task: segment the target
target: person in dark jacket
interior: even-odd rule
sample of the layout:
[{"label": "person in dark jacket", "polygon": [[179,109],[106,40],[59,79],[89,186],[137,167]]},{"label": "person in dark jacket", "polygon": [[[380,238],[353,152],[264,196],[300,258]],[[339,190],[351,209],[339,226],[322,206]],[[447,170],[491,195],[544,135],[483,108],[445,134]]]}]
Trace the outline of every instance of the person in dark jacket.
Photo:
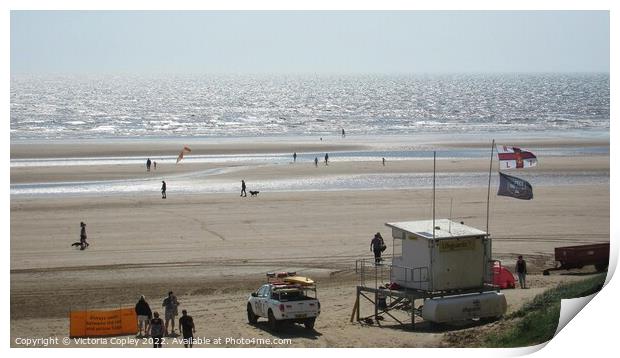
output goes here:
[{"label": "person in dark jacket", "polygon": [[196,332],[194,323],[192,317],[188,315],[186,310],[182,310],[182,316],[179,320],[179,328],[182,334],[185,348],[192,348],[194,339],[192,335]]},{"label": "person in dark jacket", "polygon": [[149,323],[152,318],[152,312],[149,305],[146,301],[144,296],[142,294],[139,300],[135,306],[135,311],[137,316],[138,326],[138,335],[139,337],[143,336],[144,331],[144,336],[148,335],[149,329]]},{"label": "person in dark jacket", "polygon": [[86,224],[83,222],[80,223],[81,228],[80,237],[80,241],[81,247],[80,245],[81,250],[83,250],[90,245],[89,244],[86,240],[87,240],[86,228]]},{"label": "person in dark jacket", "polygon": [[162,181],[161,194],[162,192],[162,199],[166,199],[166,182],[164,181]]},{"label": "person in dark jacket", "polygon": [[371,241],[370,248],[372,253],[373,252],[374,253],[375,263],[376,265],[380,264],[381,260],[381,253],[385,250],[386,246],[385,245],[382,237],[380,233],[376,233],[374,237]]},{"label": "person in dark jacket", "polygon": [[244,180],[242,180],[241,185],[241,192],[240,196],[245,197],[247,196],[246,189],[246,184]]},{"label": "person in dark jacket", "polygon": [[526,288],[526,280],[525,280],[527,272],[526,263],[522,255],[519,255],[516,264],[515,271],[517,272],[519,283],[521,288],[524,289]]}]

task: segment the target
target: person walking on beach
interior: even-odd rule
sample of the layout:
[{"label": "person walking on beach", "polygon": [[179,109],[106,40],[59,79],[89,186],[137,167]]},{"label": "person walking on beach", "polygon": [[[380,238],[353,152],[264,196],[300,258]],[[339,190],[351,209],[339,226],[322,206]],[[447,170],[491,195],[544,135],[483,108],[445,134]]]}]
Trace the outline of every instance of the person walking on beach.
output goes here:
[{"label": "person walking on beach", "polygon": [[347,135],[345,135],[345,131],[343,127],[342,132],[342,136],[343,138]]},{"label": "person walking on beach", "polygon": [[382,159],[382,165],[385,166],[386,161],[384,157]]},{"label": "person walking on beach", "polygon": [[80,237],[80,249],[83,250],[90,245],[89,244],[86,240],[87,240],[86,228],[86,224],[83,222],[80,223],[81,228]]},{"label": "person walking on beach", "polygon": [[293,154],[294,164],[296,161],[297,156],[296,152]]},{"label": "person walking on beach", "polygon": [[526,263],[522,255],[519,255],[517,260],[516,265],[515,271],[517,272],[519,283],[521,288],[524,289],[526,288],[526,273],[527,275]]},{"label": "person walking on beach", "polygon": [[[178,307],[180,304],[177,299],[174,295],[172,291],[170,291],[167,298],[164,299],[162,305],[165,309],[165,335],[174,335],[175,318],[178,314]],[[169,325],[172,328],[169,332]]]},{"label": "person walking on beach", "polygon": [[382,251],[384,251],[386,247],[384,243],[383,239],[380,233],[378,232],[377,232],[374,237],[371,241],[370,248],[372,253],[373,252],[374,253],[375,263],[377,266],[381,261],[381,255]]},{"label": "person walking on beach", "polygon": [[148,171],[149,173],[151,165],[151,161],[149,157],[146,162],[147,173]]},{"label": "person walking on beach", "polygon": [[163,339],[164,331],[164,322],[160,317],[158,311],[153,313],[154,318],[150,320],[150,336],[153,341],[153,348],[162,348]]},{"label": "person walking on beach", "polygon": [[244,180],[242,180],[241,187],[241,195],[239,196],[245,197],[247,196],[246,189],[246,185]]},{"label": "person walking on beach", "polygon": [[192,317],[187,314],[187,310],[183,309],[182,312],[182,316],[179,320],[179,328],[181,333],[183,337],[184,347],[187,348],[193,348],[193,335],[195,332],[195,326]]},{"label": "person walking on beach", "polygon": [[315,165],[315,167],[318,167],[318,157],[315,157],[314,161]]},{"label": "person walking on beach", "polygon": [[138,337],[142,337],[144,331],[144,336],[148,335],[149,327],[149,323],[152,318],[152,313],[149,305],[146,301],[145,298],[142,294],[135,306],[135,311],[137,316],[138,326]]},{"label": "person walking on beach", "polygon": [[328,162],[329,158],[328,153],[326,153],[324,159],[326,167],[328,164]]},{"label": "person walking on beach", "polygon": [[153,166],[155,171],[157,169],[157,165],[156,161],[153,161]]},{"label": "person walking on beach", "polygon": [[161,194],[162,192],[162,199],[166,199],[167,198],[166,195],[166,182],[164,181],[162,181]]}]

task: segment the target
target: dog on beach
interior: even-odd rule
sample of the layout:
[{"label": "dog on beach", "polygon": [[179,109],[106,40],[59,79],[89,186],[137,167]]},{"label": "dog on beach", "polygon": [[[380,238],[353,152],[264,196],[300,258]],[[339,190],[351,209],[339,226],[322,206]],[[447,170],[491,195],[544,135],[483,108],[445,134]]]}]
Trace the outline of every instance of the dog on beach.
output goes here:
[{"label": "dog on beach", "polygon": [[260,191],[249,191],[252,197],[253,196],[258,196],[259,192]]}]

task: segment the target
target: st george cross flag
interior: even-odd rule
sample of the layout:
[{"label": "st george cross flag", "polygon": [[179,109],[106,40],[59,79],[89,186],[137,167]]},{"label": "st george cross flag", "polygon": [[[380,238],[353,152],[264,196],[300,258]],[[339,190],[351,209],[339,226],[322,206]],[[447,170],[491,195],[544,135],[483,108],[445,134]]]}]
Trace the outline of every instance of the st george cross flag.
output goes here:
[{"label": "st george cross flag", "polygon": [[532,187],[529,182],[522,179],[507,175],[503,173],[499,172],[500,178],[500,182],[499,189],[497,195],[513,197],[518,199],[529,200],[533,199],[533,192]]},{"label": "st george cross flag", "polygon": [[537,163],[537,159],[535,155],[529,151],[525,151],[517,147],[501,146],[498,145],[497,148],[500,166],[500,170],[503,169],[514,169],[534,167]]}]

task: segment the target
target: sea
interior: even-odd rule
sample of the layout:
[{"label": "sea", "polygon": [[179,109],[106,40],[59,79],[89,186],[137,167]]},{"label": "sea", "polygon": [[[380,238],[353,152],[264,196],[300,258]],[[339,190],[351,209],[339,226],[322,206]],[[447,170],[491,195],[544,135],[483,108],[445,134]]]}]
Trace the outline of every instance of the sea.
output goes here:
[{"label": "sea", "polygon": [[11,81],[11,139],[50,139],[156,137],[237,137],[260,136],[326,136],[344,129],[350,135],[376,135],[460,132],[600,130],[609,130],[610,116],[610,87],[608,74],[448,74],[444,75],[355,75],[343,76],[311,75],[219,75],[143,77],[133,76],[12,76]]},{"label": "sea", "polygon": [[[11,76],[10,127],[11,143],[88,141],[211,140],[302,140],[339,138],[343,129],[348,137],[372,143],[392,140],[417,142],[420,138],[448,141],[462,139],[499,137],[512,138],[510,145],[529,138],[552,138],[609,139],[610,117],[610,96],[609,73],[516,73],[509,74],[335,75],[179,75],[143,76],[15,75]],[[254,187],[264,191],[389,189],[400,188],[429,188],[431,184],[429,173],[388,174],[360,175],[254,182]],[[211,181],[214,174],[232,170],[227,163],[240,162],[247,166],[290,163],[290,153],[249,154],[187,156],[188,161],[222,163],[221,167],[171,178],[174,190],[185,193],[236,192],[239,184]],[[129,192],[148,192],[160,182],[159,178],[61,183],[11,184],[11,196],[68,195],[123,195]],[[29,158],[11,159],[11,168],[61,165],[66,166],[124,164],[142,164],[144,157],[117,157]],[[384,157],[389,161],[427,159],[434,154],[428,150],[394,150],[379,148],[373,151],[346,151],[330,153],[332,161],[371,160]],[[593,184],[609,184],[609,172],[555,173],[537,171],[536,175],[523,174],[538,185]],[[487,173],[437,174],[438,185],[445,187],[485,186]],[[609,145],[599,146],[546,148],[536,155],[548,156],[609,155]],[[439,149],[439,158],[487,158],[488,151],[472,148]],[[321,157],[325,153],[299,153],[301,161]],[[174,163],[175,155],[158,158],[158,163]]]}]

